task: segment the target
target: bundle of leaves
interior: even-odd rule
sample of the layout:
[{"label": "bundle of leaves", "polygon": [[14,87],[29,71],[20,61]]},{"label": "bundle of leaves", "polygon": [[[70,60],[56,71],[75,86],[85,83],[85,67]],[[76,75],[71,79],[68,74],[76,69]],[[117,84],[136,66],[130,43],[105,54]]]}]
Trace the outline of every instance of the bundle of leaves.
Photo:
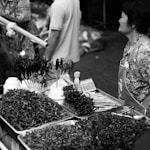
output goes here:
[{"label": "bundle of leaves", "polygon": [[94,145],[94,149],[96,150],[100,149],[101,150],[119,150],[130,150],[133,148],[136,141],[141,135],[145,133],[145,132],[149,127],[147,123],[146,124],[146,119],[136,120],[135,119],[122,116],[113,115],[109,112],[105,112],[101,113],[97,113],[94,115],[89,117],[89,120],[92,124],[91,128],[92,130],[92,145]]},{"label": "bundle of leaves", "polygon": [[14,67],[15,71],[18,75],[19,79],[25,79],[23,78],[29,79],[32,74],[36,75],[35,76],[35,77],[39,75],[43,75],[48,73],[50,68],[51,68],[51,66],[50,62],[47,61],[39,57],[34,57],[34,59],[30,59],[27,57],[18,56],[15,61],[15,63]]},{"label": "bundle of leaves", "polygon": [[49,81],[52,80],[57,80],[62,74],[69,73],[73,67],[73,62],[71,61],[64,62],[64,60],[62,59],[57,59],[55,63],[41,58],[38,54],[34,59],[29,59],[28,56],[20,56],[16,57],[15,66],[14,64],[14,69],[17,74],[19,79],[21,80],[25,79],[26,80],[30,80],[34,82],[38,82],[38,83],[42,84],[42,86],[46,87]]},{"label": "bundle of leaves", "polygon": [[83,93],[83,92],[76,90],[73,86],[72,84],[71,86],[67,86],[63,88],[64,91],[65,103],[68,104],[68,108],[70,105],[70,107],[75,115],[80,116],[86,116],[90,115],[94,113],[96,108],[95,108],[93,100],[94,99],[87,96],[84,94]]},{"label": "bundle of leaves", "polygon": [[15,129],[20,131],[32,128],[32,127],[36,127],[41,125],[47,123],[64,119],[70,118],[70,113],[69,113],[58,104],[43,94],[38,94],[34,92],[31,92],[27,90],[19,89],[13,89],[15,90],[10,90],[5,94],[2,97],[2,107],[0,111],[1,115],[12,125]]},{"label": "bundle of leaves", "polygon": [[48,127],[28,133],[24,136],[21,136],[21,138],[27,145],[32,150],[128,150],[132,149],[137,138],[143,134],[148,128],[147,124],[146,124],[145,120],[135,120],[131,118],[129,118],[118,116],[111,115],[110,113],[106,112],[104,113],[100,113],[92,115],[87,119],[83,120],[79,120],[75,125],[58,125],[50,127]]},{"label": "bundle of leaves", "polygon": [[81,127],[79,125],[73,126],[75,125],[68,126],[64,125],[59,125],[55,126],[49,127],[42,129],[33,131],[33,132],[25,134],[27,135],[23,137],[20,138],[33,150],[79,150],[86,149],[83,147],[87,147],[88,143],[89,145],[91,140],[90,132],[87,130],[83,131]]}]

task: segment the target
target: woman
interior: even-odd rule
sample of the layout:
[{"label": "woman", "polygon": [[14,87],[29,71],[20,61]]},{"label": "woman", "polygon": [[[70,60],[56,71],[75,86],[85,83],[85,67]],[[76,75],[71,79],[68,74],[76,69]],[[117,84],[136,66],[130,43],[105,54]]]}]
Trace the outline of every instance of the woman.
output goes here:
[{"label": "woman", "polygon": [[121,17],[119,20],[120,25],[118,29],[118,31],[122,33],[128,38],[128,42],[125,47],[124,50],[123,56],[120,62],[118,77],[119,98],[125,100],[125,105],[133,106],[135,109],[144,114],[146,114],[146,110],[150,105],[150,40],[148,36],[147,35],[150,25],[150,1],[148,0],[128,0],[128,1],[124,3],[122,11]]}]

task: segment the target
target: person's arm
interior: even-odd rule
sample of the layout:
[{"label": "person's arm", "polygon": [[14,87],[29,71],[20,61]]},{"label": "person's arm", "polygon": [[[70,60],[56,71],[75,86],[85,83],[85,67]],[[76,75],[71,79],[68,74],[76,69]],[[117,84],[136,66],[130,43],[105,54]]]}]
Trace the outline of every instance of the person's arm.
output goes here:
[{"label": "person's arm", "polygon": [[46,50],[44,54],[44,58],[47,60],[50,60],[52,57],[58,44],[59,39],[60,35],[60,32],[62,31],[56,30],[51,30],[51,32],[48,39],[48,48],[47,46]]}]

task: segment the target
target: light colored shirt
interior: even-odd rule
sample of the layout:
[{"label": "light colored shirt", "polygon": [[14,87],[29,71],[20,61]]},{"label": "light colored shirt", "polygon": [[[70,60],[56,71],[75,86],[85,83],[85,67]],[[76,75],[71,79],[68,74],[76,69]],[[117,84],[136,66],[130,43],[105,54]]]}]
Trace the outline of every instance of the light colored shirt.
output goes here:
[{"label": "light colored shirt", "polygon": [[54,61],[58,58],[63,58],[66,60],[71,60],[74,62],[76,62],[80,60],[79,43],[79,33],[81,14],[79,0],[55,0],[51,6],[49,10],[50,22],[50,29],[49,36],[51,33],[51,29],[57,30],[61,31],[61,33],[58,44],[52,57],[52,61]]}]

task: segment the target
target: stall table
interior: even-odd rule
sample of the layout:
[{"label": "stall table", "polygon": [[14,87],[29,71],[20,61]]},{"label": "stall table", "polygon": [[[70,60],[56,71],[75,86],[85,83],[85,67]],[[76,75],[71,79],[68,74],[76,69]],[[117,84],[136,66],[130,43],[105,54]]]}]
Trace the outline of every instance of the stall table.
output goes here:
[{"label": "stall table", "polygon": [[[27,150],[20,142],[18,139],[19,134],[18,136],[8,125],[7,127],[7,125],[2,118],[1,116],[0,119],[0,139],[3,144],[9,149],[7,150]],[[142,147],[142,150],[148,150],[150,149],[150,145],[148,139],[149,137],[150,139],[150,131],[148,132],[141,137],[136,143],[135,148],[132,150],[139,150],[140,147],[144,145],[144,147]],[[99,89],[97,89],[97,91],[103,94],[108,97],[114,101],[116,101],[121,104],[122,104],[123,107],[123,102],[116,98],[103,91]],[[115,112],[116,111],[118,111],[118,109],[113,109],[115,110],[111,109]],[[119,107],[119,111],[123,108]]]}]

